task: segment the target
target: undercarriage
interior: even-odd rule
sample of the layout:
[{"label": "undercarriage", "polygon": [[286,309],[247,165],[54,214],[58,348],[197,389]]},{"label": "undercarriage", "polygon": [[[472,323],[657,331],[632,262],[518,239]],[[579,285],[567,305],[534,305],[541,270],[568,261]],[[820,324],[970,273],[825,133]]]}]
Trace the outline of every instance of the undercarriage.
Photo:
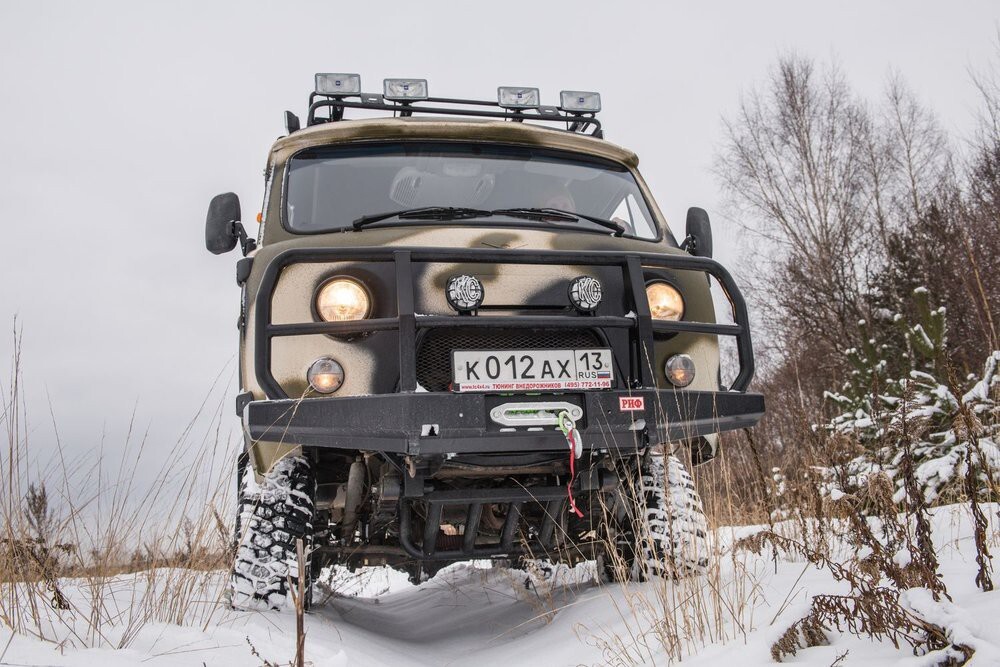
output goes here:
[{"label": "undercarriage", "polygon": [[[607,579],[642,579],[667,573],[673,576],[701,572],[708,560],[704,543],[706,528],[696,491],[678,458],[639,450],[624,456],[593,450],[570,466],[571,449],[563,453],[507,455],[475,455],[445,458],[425,474],[422,495],[405,497],[406,460],[359,452],[354,461],[341,455],[339,462],[315,450],[285,459],[258,485],[244,472],[241,488],[241,520],[237,535],[237,557],[234,575],[234,604],[246,607],[258,599],[273,607],[284,606],[288,581],[297,581],[296,542],[301,539],[305,545],[307,577],[312,580],[328,565],[341,565],[352,571],[361,567],[386,565],[406,572],[415,584],[451,563],[475,559],[498,559],[513,565],[530,561],[573,564],[596,559]],[[316,484],[317,471],[326,481]]]},{"label": "undercarriage", "polygon": [[[439,567],[454,561],[499,557],[511,558],[524,557],[574,561],[594,558],[598,551],[599,525],[612,496],[619,491],[622,478],[636,478],[636,460],[616,460],[606,453],[589,450],[570,472],[568,448],[562,452],[496,455],[484,454],[434,458],[410,476],[406,467],[417,465],[404,457],[360,456],[352,463],[339,497],[319,491],[316,511],[329,513],[331,524],[339,528],[331,531],[329,543],[316,545],[317,551],[335,562],[351,567],[382,564],[405,566],[423,562]],[[365,484],[350,482],[351,474],[365,475]],[[572,502],[583,516],[568,510]]]}]

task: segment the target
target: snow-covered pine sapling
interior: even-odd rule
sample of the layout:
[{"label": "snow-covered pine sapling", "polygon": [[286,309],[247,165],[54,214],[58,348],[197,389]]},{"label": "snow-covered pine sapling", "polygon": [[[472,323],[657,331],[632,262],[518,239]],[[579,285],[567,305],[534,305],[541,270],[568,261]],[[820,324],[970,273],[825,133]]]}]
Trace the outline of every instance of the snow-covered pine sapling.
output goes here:
[{"label": "snow-covered pine sapling", "polygon": [[838,392],[825,392],[824,396],[842,411],[830,424],[833,430],[850,432],[864,440],[870,440],[878,435],[877,425],[880,416],[892,403],[886,404],[887,392],[892,381],[889,375],[889,365],[885,356],[891,350],[886,343],[878,344],[867,321],[861,319],[858,323],[862,342],[859,347],[844,349],[844,354],[850,365],[848,376]]},{"label": "snow-covered pine sapling", "polygon": [[995,476],[1000,460],[995,437],[969,437],[967,429],[955,427],[961,422],[961,412],[967,405],[970,414],[987,426],[987,433],[995,433],[1000,419],[996,409],[996,397],[989,392],[995,383],[998,354],[991,355],[981,379],[964,394],[956,382],[949,382],[947,335],[944,308],[932,307],[927,289],[919,288],[913,294],[919,321],[913,324],[898,314],[893,317],[897,333],[905,342],[905,359],[893,361],[899,365],[899,379],[889,378],[887,360],[880,355],[893,346],[869,337],[864,346],[845,351],[854,369],[839,393],[826,395],[843,411],[825,425],[825,430],[855,440],[863,449],[863,453],[844,464],[825,471],[831,487],[848,491],[859,486],[865,476],[884,470],[895,482],[897,503],[906,497],[905,481],[901,468],[904,449],[900,445],[901,424],[905,421],[913,473],[924,502],[933,505],[965,497],[966,452],[971,446],[979,471],[979,489],[995,489]]},{"label": "snow-covered pine sapling", "polygon": [[909,324],[899,315],[894,316],[894,321],[901,327],[912,364],[911,370],[922,371],[940,377],[944,377],[947,360],[947,342],[946,309],[942,306],[935,308],[931,307],[929,291],[924,287],[919,287],[914,290],[912,295],[919,321],[915,324]]}]

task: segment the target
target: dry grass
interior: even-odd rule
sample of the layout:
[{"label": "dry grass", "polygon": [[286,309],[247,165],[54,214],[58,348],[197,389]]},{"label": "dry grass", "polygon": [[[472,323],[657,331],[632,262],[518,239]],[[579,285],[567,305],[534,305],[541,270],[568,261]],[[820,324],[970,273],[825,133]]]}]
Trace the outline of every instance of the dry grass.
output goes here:
[{"label": "dry grass", "polygon": [[[927,589],[935,598],[948,596],[940,577],[923,495],[914,488],[911,465],[908,495],[900,504],[892,500],[892,485],[882,478],[871,478],[865,488],[833,501],[819,468],[832,468],[856,455],[860,444],[831,436],[801,425],[795,431],[803,436],[790,451],[780,431],[726,434],[721,456],[710,464],[690,469],[703,499],[710,529],[709,566],[705,575],[671,580],[649,575],[647,583],[630,583],[623,563],[617,563],[617,585],[605,590],[623,622],[615,628],[578,626],[580,640],[599,649],[606,665],[641,665],[680,661],[712,643],[745,641],[751,632],[773,625],[791,604],[792,590],[785,600],[765,600],[765,587],[780,562],[794,561],[825,570],[851,588],[847,595],[813,595],[808,612],[790,624],[771,649],[774,659],[780,662],[804,647],[826,643],[829,632],[840,631],[936,654],[940,661],[927,664],[963,664],[973,654],[969,646],[949,644],[946,630],[926,620],[899,601],[910,588]],[[975,537],[981,571],[968,574],[982,586],[988,547],[996,548],[1000,533],[987,530],[986,520],[971,496],[958,499],[969,504],[976,528]],[[649,540],[647,525],[640,528],[640,540]]]},{"label": "dry grass", "polygon": [[[22,395],[19,352],[15,349],[12,377],[2,396],[2,421],[8,442],[1,456],[0,623],[23,634],[76,647],[128,647],[148,623],[207,625],[224,612],[225,575],[231,552],[232,473],[236,448],[222,434],[229,417],[224,405],[204,403],[152,480],[144,484],[136,476],[156,458],[146,437],[130,432],[122,456],[109,460],[99,452],[68,460],[53,417],[54,448],[51,465],[39,467]],[[730,434],[723,440],[723,455],[711,464],[690,469],[705,503],[710,532],[707,573],[673,580],[647,572],[645,583],[630,582],[623,562],[613,563],[619,584],[603,589],[622,622],[616,628],[576,626],[577,637],[598,649],[607,664],[632,665],[679,661],[714,643],[746,641],[750,633],[775,622],[791,601],[765,600],[765,585],[780,558],[821,566],[853,587],[848,596],[815,596],[810,613],[793,623],[775,646],[776,659],[823,639],[832,626],[934,650],[944,633],[898,606],[899,592],[912,585],[935,589],[936,565],[917,516],[926,508],[893,505],[890,495],[875,488],[833,504],[823,493],[822,480],[812,471],[849,459],[856,444],[814,433],[787,452],[775,438],[759,443],[749,434]],[[520,595],[537,608],[539,618],[551,620],[565,602],[563,582],[533,576]],[[896,568],[892,556],[904,545],[915,546],[908,571]],[[861,513],[879,516],[883,532],[873,533]],[[996,548],[998,534],[983,532],[976,541]],[[851,560],[860,544],[874,555],[865,561]],[[640,523],[638,540],[651,543],[648,527]],[[194,424],[208,421],[203,437],[194,437]]]},{"label": "dry grass", "polygon": [[[605,662],[614,665],[642,665],[668,661],[680,661],[710,644],[744,639],[759,623],[755,615],[761,605],[763,593],[760,585],[765,572],[759,559],[747,553],[726,549],[721,541],[710,535],[707,554],[696,554],[709,559],[706,574],[675,579],[662,577],[645,566],[641,582],[630,581],[627,564],[618,557],[611,562],[615,586],[607,588],[607,597],[630,632],[626,637],[614,629],[579,626],[576,633],[581,640],[599,649]],[[648,524],[639,521],[637,540],[651,545],[652,539]],[[747,522],[755,521],[760,515],[754,510],[743,515]],[[633,497],[629,500],[639,513],[639,499]],[[718,526],[709,513],[710,526]],[[731,517],[737,508],[729,508]]]},{"label": "dry grass", "polygon": [[[233,449],[222,433],[223,405],[209,406],[207,398],[167,456],[156,455],[153,444],[131,426],[121,455],[109,460],[102,445],[71,458],[61,440],[55,418],[51,417],[52,445],[43,457],[32,439],[40,431],[30,424],[23,399],[19,341],[16,341],[10,382],[2,392],[2,424],[7,437],[6,450],[0,453],[0,467],[4,472],[0,488],[0,623],[16,632],[76,647],[127,647],[147,623],[208,624],[220,608],[224,577],[220,573],[229,563]],[[208,421],[210,425],[201,439],[193,436],[193,426]]]}]

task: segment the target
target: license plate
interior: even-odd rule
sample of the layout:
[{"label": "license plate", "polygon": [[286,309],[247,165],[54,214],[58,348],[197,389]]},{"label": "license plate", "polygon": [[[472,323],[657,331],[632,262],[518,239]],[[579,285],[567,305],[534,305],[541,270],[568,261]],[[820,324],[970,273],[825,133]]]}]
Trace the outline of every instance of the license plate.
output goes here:
[{"label": "license plate", "polygon": [[613,357],[610,349],[552,349],[546,350],[456,350],[452,352],[453,390],[460,392],[485,391],[544,391],[578,389],[594,389],[611,388],[613,381]]}]

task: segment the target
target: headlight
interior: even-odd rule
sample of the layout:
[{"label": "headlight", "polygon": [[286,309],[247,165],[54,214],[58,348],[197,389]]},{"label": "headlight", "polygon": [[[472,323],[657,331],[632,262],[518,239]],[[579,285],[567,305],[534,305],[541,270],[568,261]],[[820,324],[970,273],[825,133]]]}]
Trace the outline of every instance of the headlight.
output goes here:
[{"label": "headlight", "polygon": [[681,319],[684,313],[684,301],[679,291],[667,282],[657,281],[647,285],[646,290],[652,319],[677,321]]},{"label": "headlight", "polygon": [[316,296],[316,310],[322,320],[330,322],[350,321],[364,319],[369,316],[371,309],[371,301],[366,290],[360,283],[353,279],[344,277],[339,277],[330,280],[321,286]]}]

